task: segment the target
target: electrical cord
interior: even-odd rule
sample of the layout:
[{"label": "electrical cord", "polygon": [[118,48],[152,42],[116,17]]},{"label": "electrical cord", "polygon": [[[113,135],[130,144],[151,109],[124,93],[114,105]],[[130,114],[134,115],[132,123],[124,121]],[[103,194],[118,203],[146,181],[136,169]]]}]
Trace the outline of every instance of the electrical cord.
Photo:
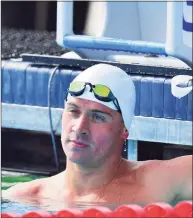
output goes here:
[{"label": "electrical cord", "polygon": [[49,78],[48,87],[48,109],[50,125],[50,130],[52,142],[53,147],[54,159],[57,171],[60,172],[60,170],[59,155],[57,150],[56,143],[54,133],[55,132],[53,128],[52,118],[51,109],[51,90],[52,86],[53,78],[57,70],[59,69],[60,65],[59,65],[55,67],[52,71]]}]

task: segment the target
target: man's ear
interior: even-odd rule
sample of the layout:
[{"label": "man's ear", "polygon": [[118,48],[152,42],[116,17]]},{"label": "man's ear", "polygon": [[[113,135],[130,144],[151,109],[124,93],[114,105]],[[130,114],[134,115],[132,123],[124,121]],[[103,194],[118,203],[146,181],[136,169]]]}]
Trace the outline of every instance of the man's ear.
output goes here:
[{"label": "man's ear", "polygon": [[128,130],[124,127],[123,132],[123,136],[125,141],[128,137],[129,135],[129,134]]}]

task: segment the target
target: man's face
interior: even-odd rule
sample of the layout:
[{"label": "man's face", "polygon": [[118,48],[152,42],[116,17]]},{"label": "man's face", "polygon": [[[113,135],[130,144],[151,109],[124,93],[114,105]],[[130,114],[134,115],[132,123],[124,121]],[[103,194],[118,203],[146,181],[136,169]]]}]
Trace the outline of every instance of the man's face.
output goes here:
[{"label": "man's face", "polygon": [[105,159],[106,157],[114,155],[120,155],[122,147],[121,146],[125,138],[125,130],[121,115],[120,113],[109,108],[99,103],[83,99],[77,98],[71,98],[66,104],[63,114],[62,121],[62,135],[61,137],[63,149],[68,159],[75,163],[80,164],[96,166],[98,162]]}]

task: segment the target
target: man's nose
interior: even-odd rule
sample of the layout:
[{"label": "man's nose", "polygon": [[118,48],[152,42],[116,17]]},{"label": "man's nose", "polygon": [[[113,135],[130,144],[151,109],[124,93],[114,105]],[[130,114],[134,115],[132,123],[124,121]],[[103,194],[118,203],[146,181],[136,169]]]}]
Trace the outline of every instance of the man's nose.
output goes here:
[{"label": "man's nose", "polygon": [[81,134],[88,135],[89,131],[89,119],[87,115],[82,115],[77,119],[76,120],[74,126],[73,125],[72,130],[79,134]]}]

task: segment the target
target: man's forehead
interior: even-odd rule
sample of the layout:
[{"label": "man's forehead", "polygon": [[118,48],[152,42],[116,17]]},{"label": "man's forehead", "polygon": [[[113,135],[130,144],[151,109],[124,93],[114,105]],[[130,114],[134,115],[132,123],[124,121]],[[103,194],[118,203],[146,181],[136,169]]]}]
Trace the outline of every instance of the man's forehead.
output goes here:
[{"label": "man's forehead", "polygon": [[84,99],[80,98],[76,98],[78,97],[74,98],[71,98],[68,102],[67,100],[66,105],[71,106],[82,108],[84,108],[93,110],[97,110],[101,109],[99,110],[110,113],[114,111],[113,110],[104,105],[100,103],[89,100]]}]

